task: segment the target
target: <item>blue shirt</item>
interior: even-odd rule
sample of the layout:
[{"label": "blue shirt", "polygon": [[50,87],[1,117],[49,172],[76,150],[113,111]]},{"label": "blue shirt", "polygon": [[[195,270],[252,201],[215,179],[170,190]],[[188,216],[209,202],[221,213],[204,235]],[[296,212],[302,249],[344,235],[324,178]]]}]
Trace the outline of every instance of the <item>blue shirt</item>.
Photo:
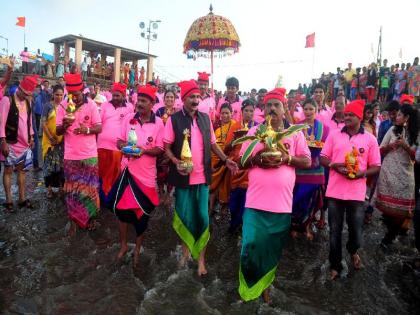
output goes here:
[{"label": "blue shirt", "polygon": [[36,96],[35,100],[35,104],[34,113],[37,115],[42,115],[44,105],[50,101],[51,97],[47,91],[43,90],[41,90],[39,94]]},{"label": "blue shirt", "polygon": [[388,131],[393,125],[392,121],[389,119],[382,122],[381,123],[379,127],[378,136],[378,144],[380,145],[385,135]]}]

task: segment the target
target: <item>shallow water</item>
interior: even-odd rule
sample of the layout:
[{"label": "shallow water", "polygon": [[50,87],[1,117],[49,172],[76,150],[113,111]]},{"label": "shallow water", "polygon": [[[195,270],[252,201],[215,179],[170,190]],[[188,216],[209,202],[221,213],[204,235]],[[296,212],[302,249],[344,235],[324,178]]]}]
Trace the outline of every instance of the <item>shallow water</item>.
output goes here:
[{"label": "shallow water", "polygon": [[[0,313],[5,314],[273,314],[420,314],[420,277],[411,270],[407,262],[415,256],[412,233],[400,238],[386,254],[378,245],[384,231],[377,212],[372,224],[365,229],[364,236],[365,242],[361,254],[365,269],[355,273],[349,265],[349,256],[345,255],[346,267],[342,278],[334,282],[328,281],[328,230],[318,231],[313,242],[308,242],[303,237],[290,241],[284,252],[271,293],[273,302],[270,306],[258,300],[246,304],[241,301],[237,292],[238,282],[238,263],[240,240],[228,234],[228,215],[218,213],[212,219],[212,232],[207,254],[209,275],[201,279],[196,276],[196,263],[190,262],[187,268],[178,269],[177,259],[181,254],[178,239],[171,227],[172,214],[169,209],[158,208],[150,221],[138,269],[133,269],[131,255],[127,255],[122,263],[116,264],[115,259],[119,248],[118,241],[117,222],[112,213],[103,209],[99,219],[101,226],[94,232],[79,231],[72,240],[64,237],[67,220],[63,203],[58,199],[50,201],[45,199],[45,190],[41,183],[41,173],[34,176],[28,172],[28,191],[33,192],[31,199],[37,205],[34,210],[20,209],[14,214],[7,214],[0,209]],[[134,243],[134,230],[130,238]]]}]

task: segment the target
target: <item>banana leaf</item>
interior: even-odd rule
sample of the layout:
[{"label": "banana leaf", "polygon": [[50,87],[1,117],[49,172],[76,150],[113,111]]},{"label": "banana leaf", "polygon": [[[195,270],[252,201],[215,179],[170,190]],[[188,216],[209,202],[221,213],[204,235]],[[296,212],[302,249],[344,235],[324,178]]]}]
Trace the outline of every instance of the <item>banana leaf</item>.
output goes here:
[{"label": "banana leaf", "polygon": [[234,146],[238,144],[241,144],[249,140],[255,140],[256,138],[256,136],[245,136],[241,137],[237,139],[232,142],[232,146]]},{"label": "banana leaf", "polygon": [[252,141],[245,151],[242,157],[241,158],[241,163],[243,167],[250,156],[251,156],[256,146],[259,142],[259,139],[256,139]]},{"label": "banana leaf", "polygon": [[281,132],[278,132],[275,137],[275,142],[278,142],[284,138],[289,136],[301,130],[306,129],[309,127],[307,124],[296,124],[298,125],[293,125],[291,126],[287,129]]},{"label": "banana leaf", "polygon": [[256,134],[256,135],[260,135],[265,133],[267,129],[267,126],[264,124],[260,124],[257,129]]},{"label": "banana leaf", "polygon": [[273,138],[271,137],[266,137],[265,139],[265,143],[268,148],[272,148],[273,144]]}]

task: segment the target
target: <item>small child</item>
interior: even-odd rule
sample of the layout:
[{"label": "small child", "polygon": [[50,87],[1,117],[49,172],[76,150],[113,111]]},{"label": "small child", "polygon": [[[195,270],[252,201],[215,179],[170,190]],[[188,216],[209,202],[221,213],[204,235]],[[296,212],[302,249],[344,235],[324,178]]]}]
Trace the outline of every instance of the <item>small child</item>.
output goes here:
[{"label": "small child", "polygon": [[382,121],[388,120],[389,118],[389,116],[388,111],[384,110],[381,112],[381,115]]}]

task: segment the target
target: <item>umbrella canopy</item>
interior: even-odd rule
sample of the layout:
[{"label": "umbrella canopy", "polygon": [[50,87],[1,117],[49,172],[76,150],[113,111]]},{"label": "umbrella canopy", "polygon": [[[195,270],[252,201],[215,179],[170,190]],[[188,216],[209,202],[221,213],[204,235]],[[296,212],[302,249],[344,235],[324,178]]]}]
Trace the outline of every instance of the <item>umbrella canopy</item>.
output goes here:
[{"label": "umbrella canopy", "polygon": [[232,23],[224,17],[212,13],[212,6],[210,6],[210,11],[208,15],[196,19],[191,26],[186,36],[183,47],[184,47],[184,52],[189,58],[198,57],[211,57],[216,56],[220,57],[233,54],[239,51],[240,43],[239,37]]}]

